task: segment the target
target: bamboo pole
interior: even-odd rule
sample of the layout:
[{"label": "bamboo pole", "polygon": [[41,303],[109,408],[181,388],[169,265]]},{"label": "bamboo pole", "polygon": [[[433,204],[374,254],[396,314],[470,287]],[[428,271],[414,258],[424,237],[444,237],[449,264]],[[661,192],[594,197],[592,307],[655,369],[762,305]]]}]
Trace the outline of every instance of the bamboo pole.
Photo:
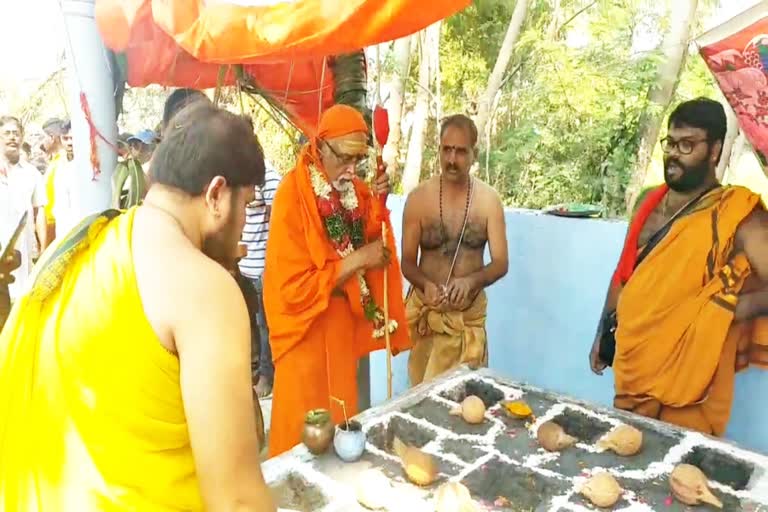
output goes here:
[{"label": "bamboo pole", "polygon": [[[387,380],[387,396],[388,400],[392,398],[393,394],[392,359],[392,354],[390,337],[389,324],[388,281],[388,264],[384,271],[383,311],[384,313],[384,328],[386,347]],[[382,241],[386,246],[387,242],[387,226],[385,221],[382,221]]]},{"label": "bamboo pole", "polygon": [[[388,275],[389,264],[384,269],[383,303],[384,325],[384,332],[386,347],[387,387],[387,399],[389,400],[393,397],[392,372],[392,354],[389,327]],[[371,123],[374,136],[372,137],[373,141],[374,150],[377,156],[377,168],[373,175],[373,180],[375,181],[383,164],[383,160],[382,155],[383,147],[379,147],[379,142],[376,137],[375,120],[376,115],[372,115]],[[376,86],[376,104],[379,105],[381,101],[381,79],[382,69],[381,62],[380,45],[376,45],[376,52],[377,79]],[[388,233],[386,220],[382,220],[381,224],[382,242],[387,248]],[[385,144],[386,140],[381,143]]]},{"label": "bamboo pole", "polygon": [[337,398],[331,395],[330,397],[331,401],[335,402],[341,406],[344,418],[344,423],[346,427],[345,431],[349,429],[349,420],[345,404],[345,401]]}]

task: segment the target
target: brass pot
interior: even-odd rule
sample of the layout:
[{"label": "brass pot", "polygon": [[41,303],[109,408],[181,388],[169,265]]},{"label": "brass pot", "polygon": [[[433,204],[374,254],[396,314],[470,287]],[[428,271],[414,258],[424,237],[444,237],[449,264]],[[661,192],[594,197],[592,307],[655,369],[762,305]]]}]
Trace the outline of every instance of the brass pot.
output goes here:
[{"label": "brass pot", "polygon": [[331,420],[331,416],[329,411],[325,409],[316,409],[307,413],[302,436],[302,442],[313,455],[320,455],[326,452],[332,443],[334,436],[334,427]]}]

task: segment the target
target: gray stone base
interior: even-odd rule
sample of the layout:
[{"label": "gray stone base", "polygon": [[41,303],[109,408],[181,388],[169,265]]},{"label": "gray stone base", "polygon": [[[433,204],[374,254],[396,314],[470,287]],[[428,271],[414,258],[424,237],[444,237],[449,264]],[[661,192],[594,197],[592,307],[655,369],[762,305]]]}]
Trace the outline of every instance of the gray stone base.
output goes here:
[{"label": "gray stone base", "polygon": [[[483,510],[507,511],[580,511],[596,509],[582,499],[577,490],[590,475],[606,469],[616,477],[625,492],[614,510],[678,512],[690,509],[672,500],[667,479],[675,465],[684,462],[699,466],[709,478],[712,491],[724,502],[724,511],[768,511],[768,458],[725,442],[619,411],[605,409],[500,378],[487,369],[473,372],[463,368],[433,382],[418,387],[393,400],[357,416],[367,435],[366,453],[360,461],[349,464],[341,462],[333,453],[314,458],[302,445],[264,464],[265,475],[282,507],[291,510],[355,511],[364,509],[356,502],[356,482],[364,470],[374,468],[387,476],[393,487],[387,511],[434,511],[433,493],[443,482],[456,481],[465,484]],[[419,488],[406,482],[400,462],[391,449],[394,436],[437,457],[440,474],[438,481],[428,488]],[[621,457],[598,449],[595,442],[604,434],[624,422],[644,431],[644,449],[634,457]],[[580,443],[559,453],[549,453],[540,448],[535,437],[539,425],[553,419]],[[484,423],[472,426],[448,412],[469,394],[480,396],[488,407]],[[534,409],[534,420],[511,419],[501,410],[501,400],[524,400]],[[708,507],[697,507],[701,510],[715,510]]]}]

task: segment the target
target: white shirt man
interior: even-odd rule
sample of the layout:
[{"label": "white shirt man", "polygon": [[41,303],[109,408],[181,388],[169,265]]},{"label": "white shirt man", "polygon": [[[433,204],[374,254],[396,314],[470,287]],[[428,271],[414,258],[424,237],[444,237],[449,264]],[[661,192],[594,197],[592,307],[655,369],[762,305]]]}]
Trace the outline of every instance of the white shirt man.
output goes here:
[{"label": "white shirt man", "polygon": [[241,274],[250,279],[259,279],[264,271],[264,262],[266,246],[268,237],[271,207],[276,191],[281,179],[280,174],[267,164],[264,187],[256,189],[255,199],[246,207],[246,222],[241,241],[248,249],[248,254],[239,263]]},{"label": "white shirt man", "polygon": [[[239,263],[240,273],[252,283],[258,295],[259,311],[250,313],[255,316],[258,327],[259,343],[259,359],[251,361],[254,377],[259,376],[255,388],[260,399],[270,394],[274,376],[274,369],[269,341],[269,335],[264,314],[261,277],[264,270],[265,253],[269,230],[271,206],[281,178],[280,174],[267,162],[264,187],[255,189],[255,200],[246,207],[246,222],[240,242],[247,246],[247,254]],[[254,345],[253,354],[257,353]]]},{"label": "white shirt man", "polygon": [[16,244],[16,248],[21,254],[21,266],[12,273],[15,280],[9,287],[11,299],[14,300],[21,295],[33,265],[33,259],[40,255],[35,232],[35,222],[37,209],[44,207],[46,203],[45,185],[43,177],[34,166],[20,160],[14,165],[0,163],[0,232],[2,236],[0,243],[5,244],[15,229],[24,212],[27,212],[26,224]]}]

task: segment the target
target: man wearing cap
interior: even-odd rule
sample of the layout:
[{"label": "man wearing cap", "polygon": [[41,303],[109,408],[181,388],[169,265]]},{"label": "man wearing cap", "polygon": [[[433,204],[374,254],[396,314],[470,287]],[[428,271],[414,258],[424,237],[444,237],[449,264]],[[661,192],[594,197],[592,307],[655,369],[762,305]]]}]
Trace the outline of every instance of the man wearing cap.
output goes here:
[{"label": "man wearing cap", "polygon": [[133,157],[137,159],[141,164],[146,174],[148,174],[149,164],[158,140],[157,134],[153,131],[149,129],[142,130],[132,137],[127,140]]},{"label": "man wearing cap", "polygon": [[[386,239],[382,241],[382,207],[379,199],[389,193],[389,177],[382,171],[371,188],[355,176],[355,170],[367,156],[368,128],[362,115],[352,107],[337,104],[323,113],[318,131],[302,149],[295,168],[284,177],[273,201],[271,230],[267,245],[264,279],[264,300],[275,370],[269,456],[273,457],[290,449],[301,441],[301,431],[306,412],[318,408],[329,409],[336,424],[357,413],[357,365],[360,357],[385,347],[385,331],[389,331],[394,354],[410,348],[402,294],[402,280],[394,241],[388,221]],[[383,301],[388,301],[389,323],[385,322]],[[383,295],[387,278],[388,296]]]},{"label": "man wearing cap", "polygon": [[62,131],[65,121],[59,118],[50,118],[42,125],[43,137],[40,141],[40,149],[52,159],[58,156],[63,149],[63,145],[61,139]]}]

